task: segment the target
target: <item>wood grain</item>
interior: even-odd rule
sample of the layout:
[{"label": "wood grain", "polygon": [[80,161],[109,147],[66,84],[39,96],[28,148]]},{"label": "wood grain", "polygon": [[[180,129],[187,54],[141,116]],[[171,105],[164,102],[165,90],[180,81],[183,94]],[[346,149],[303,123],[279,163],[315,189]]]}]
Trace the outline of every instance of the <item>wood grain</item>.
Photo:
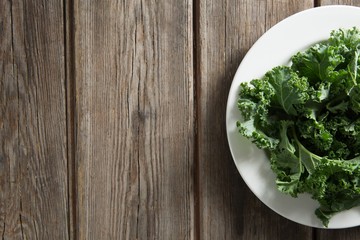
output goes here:
[{"label": "wood grain", "polygon": [[64,50],[63,7],[62,1],[16,1],[0,0],[0,134],[1,143],[0,148],[0,236],[4,239],[68,239],[68,203],[66,129],[65,75]]},{"label": "wood grain", "polygon": [[75,25],[76,103],[75,116],[77,195],[77,217],[78,239],[194,239],[194,198],[193,183],[194,123],[192,19],[192,1],[144,0],[127,1],[75,1]]},{"label": "wood grain", "polygon": [[318,2],[319,6],[330,5],[347,5],[358,6],[358,7],[360,6],[360,2],[357,0],[318,0]]},{"label": "wood grain", "polygon": [[[359,227],[355,227],[353,228],[338,230],[323,230],[317,229],[315,235],[317,240],[354,240],[359,239],[360,229]],[[360,6],[360,2],[355,0],[319,0],[319,6],[330,5],[339,5],[337,4],[345,5]]]},{"label": "wood grain", "polygon": [[227,96],[234,74],[242,58],[255,41],[270,27],[287,16],[302,10],[313,7],[313,1],[293,1],[269,0],[253,1],[247,0],[237,1],[227,0],[223,1],[209,0],[200,0],[198,7],[199,17],[198,45],[198,61],[196,74],[198,85],[198,153],[200,174],[199,181],[200,185],[199,190],[200,239],[312,239],[312,229],[289,221],[273,212],[264,205],[248,190],[236,169],[230,154],[227,144],[225,125],[225,112]]}]

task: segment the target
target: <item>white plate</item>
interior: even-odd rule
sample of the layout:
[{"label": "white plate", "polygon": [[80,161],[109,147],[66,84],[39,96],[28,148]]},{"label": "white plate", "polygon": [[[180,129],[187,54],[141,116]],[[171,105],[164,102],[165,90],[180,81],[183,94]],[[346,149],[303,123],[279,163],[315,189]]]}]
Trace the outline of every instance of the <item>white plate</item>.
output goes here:
[{"label": "white plate", "polygon": [[[275,176],[271,170],[269,162],[263,151],[259,149],[248,140],[241,136],[236,127],[236,121],[240,119],[240,114],[237,108],[237,99],[239,91],[239,83],[262,77],[267,71],[276,66],[281,65],[286,65],[290,63],[290,57],[299,51],[303,50],[316,43],[329,38],[331,30],[342,28],[350,28],[354,26],[360,27],[360,8],[348,6],[326,6],[314,8],[300,12],[289,17],[275,25],[262,36],[253,46],[248,52],[241,63],[236,73],[229,92],[226,114],[226,121],[227,133],[230,149],[237,168],[245,182],[252,191],[263,203],[276,212],[286,218],[301,224],[313,227],[323,228],[321,221],[315,216],[314,211],[318,207],[318,203],[310,198],[310,195],[302,194],[297,198],[293,198],[278,191],[275,182]],[[360,207],[358,207],[336,214],[330,221],[328,228],[346,228],[360,225]]]}]

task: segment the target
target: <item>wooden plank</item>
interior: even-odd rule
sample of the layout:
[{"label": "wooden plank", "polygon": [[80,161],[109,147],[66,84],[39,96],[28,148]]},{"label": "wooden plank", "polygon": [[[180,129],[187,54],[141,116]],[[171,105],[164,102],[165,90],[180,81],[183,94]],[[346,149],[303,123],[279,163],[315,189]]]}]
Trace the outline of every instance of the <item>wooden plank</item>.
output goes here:
[{"label": "wooden plank", "polygon": [[360,230],[359,227],[355,227],[353,228],[344,229],[338,230],[331,230],[325,229],[323,230],[317,229],[315,234],[316,238],[314,239],[319,240],[355,240],[359,239]]},{"label": "wooden plank", "polygon": [[248,190],[236,169],[227,146],[226,131],[224,122],[227,97],[231,82],[235,72],[244,55],[252,45],[266,30],[279,21],[288,16],[301,10],[313,7],[313,1],[296,1],[266,0],[258,1],[244,0],[240,1],[230,0],[221,1],[213,0],[200,0],[198,8],[199,15],[198,46],[198,53],[199,57],[197,66],[199,110],[198,118],[199,150],[198,156],[200,173],[199,182],[200,199],[199,203],[200,239],[312,239],[312,229],[289,221],[273,212],[263,204]]},{"label": "wooden plank", "polygon": [[[355,227],[353,228],[338,230],[323,230],[317,229],[316,232],[316,239],[321,240],[352,240],[359,239],[360,229],[359,227]],[[344,5],[351,5],[360,7],[360,2],[355,0],[319,0],[319,4],[320,6],[329,5],[335,5],[339,4]]]},{"label": "wooden plank", "polygon": [[68,197],[67,174],[65,76],[63,11],[63,1],[23,1],[15,0],[11,1],[1,0],[0,6],[0,132],[0,236],[4,239],[68,239]]},{"label": "wooden plank", "polygon": [[347,5],[358,6],[358,7],[360,6],[360,2],[357,0],[318,0],[318,4],[319,6],[330,5]]},{"label": "wooden plank", "polygon": [[160,0],[126,0],[124,1],[75,1],[74,11],[75,17],[76,109],[75,114],[76,134],[76,169],[78,194],[77,199],[78,239],[194,239],[193,172],[194,118],[192,41],[192,1]]}]

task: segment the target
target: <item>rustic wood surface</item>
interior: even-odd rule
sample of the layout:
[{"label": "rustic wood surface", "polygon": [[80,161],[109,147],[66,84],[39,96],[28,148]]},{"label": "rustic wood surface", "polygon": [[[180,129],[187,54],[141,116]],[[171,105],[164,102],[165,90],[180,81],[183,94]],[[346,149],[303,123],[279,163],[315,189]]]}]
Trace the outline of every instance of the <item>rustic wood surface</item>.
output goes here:
[{"label": "rustic wood surface", "polygon": [[62,1],[39,1],[0,1],[0,110],[1,114],[0,123],[0,229],[0,236],[4,239],[68,239],[68,196],[66,115],[64,42],[63,7]]},{"label": "rustic wood surface", "polygon": [[294,223],[274,213],[252,194],[237,172],[228,148],[225,131],[225,110],[228,91],[235,72],[246,52],[263,33],[279,21],[299,11],[323,5],[340,4],[360,6],[360,1],[351,0],[223,0],[165,0],[81,1],[0,0],[0,239],[255,239],[343,240],[358,239],[360,228],[337,230],[319,230]]}]

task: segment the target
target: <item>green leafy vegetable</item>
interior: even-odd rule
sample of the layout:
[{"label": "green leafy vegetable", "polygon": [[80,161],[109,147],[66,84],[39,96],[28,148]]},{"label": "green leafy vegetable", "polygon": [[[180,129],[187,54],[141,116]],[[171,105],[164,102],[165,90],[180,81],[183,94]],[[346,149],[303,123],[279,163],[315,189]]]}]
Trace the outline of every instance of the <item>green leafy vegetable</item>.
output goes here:
[{"label": "green leafy vegetable", "polygon": [[360,76],[359,72],[360,38],[360,30],[355,27],[351,29],[341,29],[332,31],[328,40],[314,45],[304,52],[299,52],[291,58],[292,66],[278,66],[270,70],[260,79],[253,80],[249,83],[241,83],[238,101],[238,108],[244,118],[236,123],[241,134],[249,139],[260,148],[269,151],[271,168],[276,175],[276,183],[280,191],[295,197],[299,194],[308,193],[319,202],[319,207],[314,214],[327,226],[332,216],[338,212],[360,205]]}]

